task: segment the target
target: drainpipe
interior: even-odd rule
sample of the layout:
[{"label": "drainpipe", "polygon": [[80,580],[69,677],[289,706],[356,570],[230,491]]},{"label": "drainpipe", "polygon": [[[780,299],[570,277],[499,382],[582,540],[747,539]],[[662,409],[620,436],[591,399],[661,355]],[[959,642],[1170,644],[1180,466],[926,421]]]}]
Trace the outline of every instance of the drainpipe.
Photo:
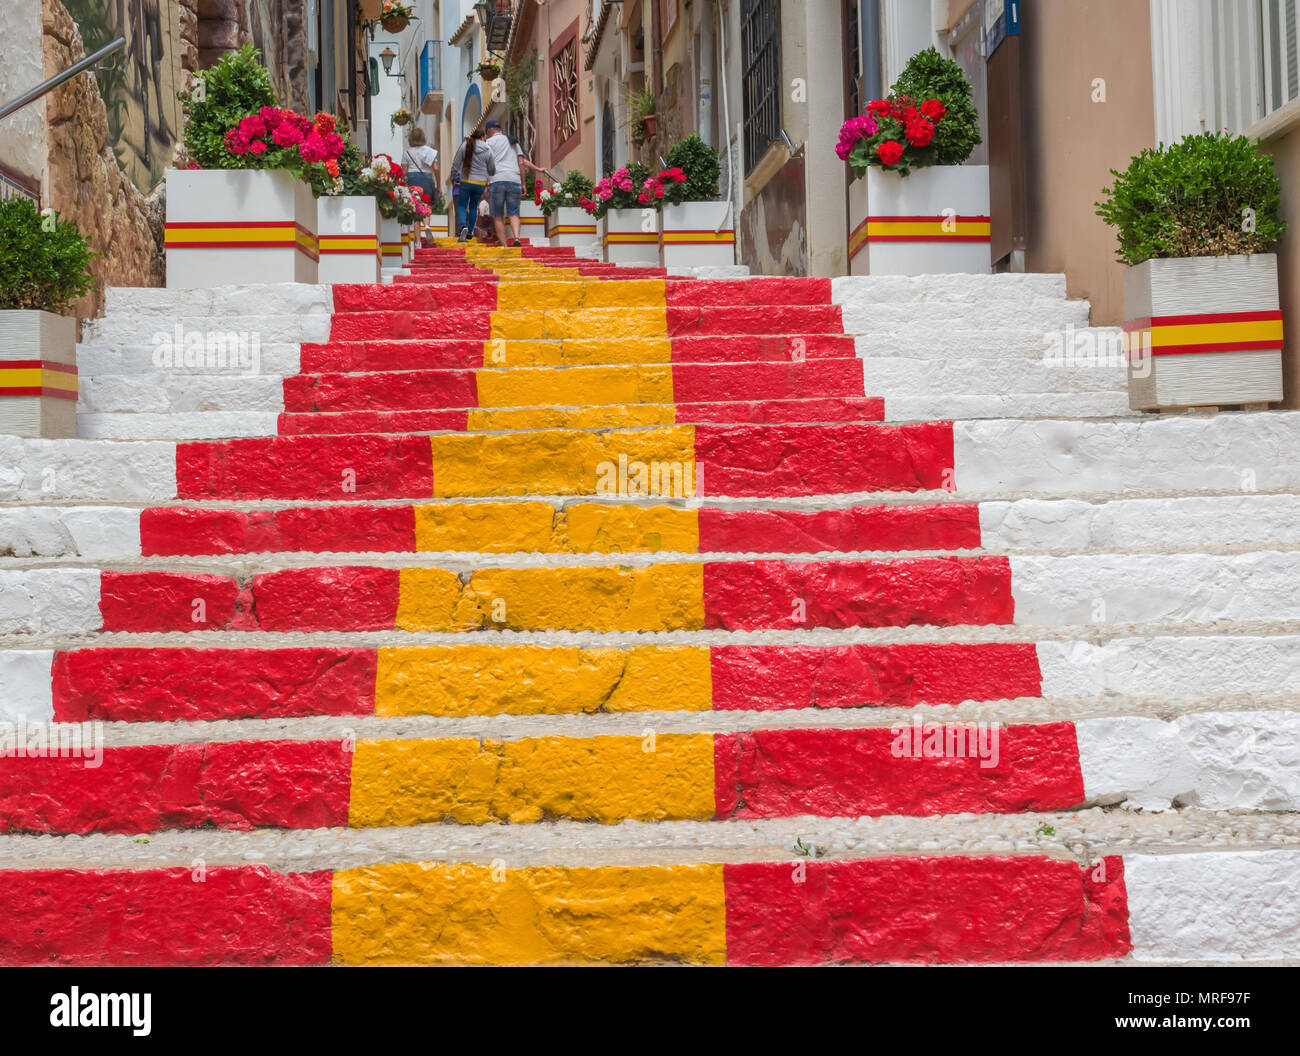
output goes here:
[{"label": "drainpipe", "polygon": [[[728,96],[728,69],[723,61],[721,75],[723,114],[723,137],[729,160],[728,170],[730,175],[728,196],[731,206],[733,226],[737,226],[742,199],[740,190],[739,173],[740,166],[732,153],[730,139],[730,126]],[[723,4],[719,2],[714,5],[717,12],[719,53],[724,56],[727,54]],[[738,122],[737,127],[737,143],[741,142],[742,128]],[[719,232],[723,225],[719,225]]]},{"label": "drainpipe", "polygon": [[707,143],[712,143],[712,91],[715,64],[714,59],[714,37],[712,20],[706,12],[701,20],[698,43],[700,62],[699,101],[697,125],[700,138]]}]

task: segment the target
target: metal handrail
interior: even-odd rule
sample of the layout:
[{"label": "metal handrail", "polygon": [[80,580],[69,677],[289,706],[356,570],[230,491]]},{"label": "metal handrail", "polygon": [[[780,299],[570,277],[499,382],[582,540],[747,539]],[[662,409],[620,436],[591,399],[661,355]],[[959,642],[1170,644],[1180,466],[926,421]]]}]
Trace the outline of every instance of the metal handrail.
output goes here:
[{"label": "metal handrail", "polygon": [[126,47],[126,37],[119,37],[114,41],[14,100],[0,107],[0,120],[42,97],[46,94],[108,56]]}]

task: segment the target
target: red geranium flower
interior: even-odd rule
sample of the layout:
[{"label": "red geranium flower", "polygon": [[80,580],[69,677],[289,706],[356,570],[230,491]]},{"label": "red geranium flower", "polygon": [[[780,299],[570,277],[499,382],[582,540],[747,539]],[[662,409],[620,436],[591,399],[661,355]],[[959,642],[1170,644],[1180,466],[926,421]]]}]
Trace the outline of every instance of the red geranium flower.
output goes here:
[{"label": "red geranium flower", "polygon": [[946,113],[946,108],[944,104],[937,99],[931,99],[922,103],[920,107],[921,114],[933,123],[937,123],[942,120]]},{"label": "red geranium flower", "polygon": [[929,145],[933,139],[934,133],[934,127],[930,122],[919,116],[907,123],[905,133],[908,142],[917,147],[924,147]]},{"label": "red geranium flower", "polygon": [[315,116],[314,122],[319,131],[323,134],[331,133],[335,131],[336,125],[333,115],[325,112],[318,112]]},{"label": "red geranium flower", "polygon": [[875,100],[867,103],[867,109],[868,113],[884,116],[889,116],[892,110],[891,103],[887,100]]},{"label": "red geranium flower", "polygon": [[897,163],[903,154],[903,145],[893,140],[886,140],[878,145],[877,154],[884,166],[891,166]]},{"label": "red geranium flower", "polygon": [[268,148],[266,144],[259,140],[257,140],[252,142],[249,149],[255,155],[260,155],[266,152]]}]

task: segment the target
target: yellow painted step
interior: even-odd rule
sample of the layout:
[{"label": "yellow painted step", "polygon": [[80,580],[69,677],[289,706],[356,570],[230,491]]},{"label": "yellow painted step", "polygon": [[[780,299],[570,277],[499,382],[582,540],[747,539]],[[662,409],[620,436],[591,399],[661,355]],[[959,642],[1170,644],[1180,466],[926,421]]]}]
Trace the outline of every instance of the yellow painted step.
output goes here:
[{"label": "yellow painted step", "polygon": [[578,868],[547,866],[510,869],[502,862],[492,865],[413,863],[376,865],[334,872],[332,898],[332,929],[334,958],[344,964],[477,964],[482,965],[671,962],[720,965],[726,960],[726,920],[723,866],[699,865]]}]

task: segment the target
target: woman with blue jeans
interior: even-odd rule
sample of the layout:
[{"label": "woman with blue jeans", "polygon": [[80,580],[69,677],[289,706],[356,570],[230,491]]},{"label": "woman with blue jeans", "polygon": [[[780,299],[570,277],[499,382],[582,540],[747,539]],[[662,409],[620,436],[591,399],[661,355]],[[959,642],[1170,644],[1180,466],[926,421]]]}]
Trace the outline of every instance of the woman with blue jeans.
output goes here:
[{"label": "woman with blue jeans", "polygon": [[456,221],[459,240],[465,241],[470,238],[480,202],[490,177],[495,175],[496,167],[490,151],[482,140],[482,132],[475,130],[459,147],[452,161],[452,171],[459,171],[460,178],[456,204]]}]

